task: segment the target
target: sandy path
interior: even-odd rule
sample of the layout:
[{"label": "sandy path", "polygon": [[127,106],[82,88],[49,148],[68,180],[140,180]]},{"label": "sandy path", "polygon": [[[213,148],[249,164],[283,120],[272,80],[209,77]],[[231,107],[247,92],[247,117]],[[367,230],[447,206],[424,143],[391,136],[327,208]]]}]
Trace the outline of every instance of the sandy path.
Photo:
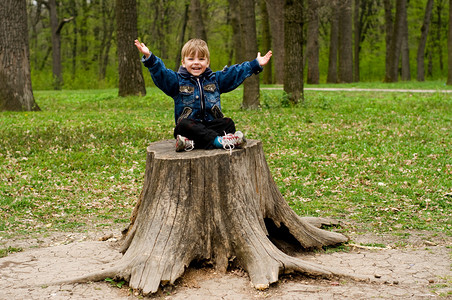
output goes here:
[{"label": "sandy path", "polygon": [[[334,299],[369,299],[373,298],[394,299],[434,299],[442,295],[452,297],[452,282],[450,241],[445,241],[439,244],[421,244],[417,247],[407,247],[403,249],[365,249],[357,248],[350,252],[320,253],[311,253],[303,255],[303,259],[314,261],[321,264],[343,270],[350,270],[358,274],[374,277],[377,283],[363,283],[346,280],[332,281],[307,278],[300,275],[282,277],[280,282],[264,292],[258,292],[250,286],[246,273],[239,270],[234,270],[226,274],[218,274],[212,269],[189,269],[181,280],[176,282],[176,286],[167,288],[152,297],[159,299]],[[0,299],[138,299],[126,286],[121,289],[111,286],[106,282],[83,284],[70,284],[54,286],[45,286],[40,284],[82,275],[106,267],[109,263],[119,259],[120,255],[117,251],[118,243],[113,240],[102,242],[96,237],[70,235],[70,238],[63,239],[61,237],[38,248],[26,248],[23,252],[15,253],[0,259]],[[22,244],[35,245],[34,241],[21,241]],[[376,240],[373,236],[365,239]]]}]

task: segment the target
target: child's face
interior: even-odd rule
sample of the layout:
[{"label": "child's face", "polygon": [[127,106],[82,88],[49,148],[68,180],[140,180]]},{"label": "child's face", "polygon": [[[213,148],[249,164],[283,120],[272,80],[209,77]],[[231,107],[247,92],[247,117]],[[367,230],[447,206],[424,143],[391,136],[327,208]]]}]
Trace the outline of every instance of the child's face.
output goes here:
[{"label": "child's face", "polygon": [[182,61],[182,66],[186,68],[189,73],[194,76],[198,76],[202,74],[206,69],[209,65],[210,61],[205,57],[199,57],[199,55],[197,51],[194,55],[185,56]]}]

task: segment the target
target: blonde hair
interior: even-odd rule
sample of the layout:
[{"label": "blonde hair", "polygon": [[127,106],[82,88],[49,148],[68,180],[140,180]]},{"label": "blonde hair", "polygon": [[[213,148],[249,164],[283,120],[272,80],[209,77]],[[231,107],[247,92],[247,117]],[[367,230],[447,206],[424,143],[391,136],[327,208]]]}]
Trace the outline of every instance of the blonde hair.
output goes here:
[{"label": "blonde hair", "polygon": [[192,39],[185,43],[185,44],[182,49],[181,54],[182,61],[185,57],[190,56],[194,56],[197,52],[200,57],[204,57],[208,59],[210,62],[210,55],[209,50],[207,44],[204,40],[200,39]]}]

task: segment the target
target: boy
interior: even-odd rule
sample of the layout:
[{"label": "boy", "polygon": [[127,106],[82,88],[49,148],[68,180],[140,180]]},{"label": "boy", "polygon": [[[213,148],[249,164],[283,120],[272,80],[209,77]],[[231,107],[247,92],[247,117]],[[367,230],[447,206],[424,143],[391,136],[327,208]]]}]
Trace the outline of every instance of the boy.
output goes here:
[{"label": "boy", "polygon": [[191,39],[183,46],[181,54],[182,60],[182,65],[177,73],[166,68],[162,60],[150,52],[144,43],[135,40],[135,45],[143,55],[142,61],[149,70],[152,78],[157,87],[175,100],[175,118],[176,126],[174,130],[174,136],[176,140],[176,151],[189,151],[195,148],[205,149],[222,148],[230,150],[244,147],[247,142],[240,131],[235,132],[235,125],[232,119],[224,117],[221,111],[220,98],[221,93],[232,91],[242,83],[247,77],[261,72],[263,66],[267,64],[272,55],[271,50],[263,57],[258,54],[255,60],[226,68],[221,71],[214,72],[209,68],[210,56],[206,42],[200,39]]}]

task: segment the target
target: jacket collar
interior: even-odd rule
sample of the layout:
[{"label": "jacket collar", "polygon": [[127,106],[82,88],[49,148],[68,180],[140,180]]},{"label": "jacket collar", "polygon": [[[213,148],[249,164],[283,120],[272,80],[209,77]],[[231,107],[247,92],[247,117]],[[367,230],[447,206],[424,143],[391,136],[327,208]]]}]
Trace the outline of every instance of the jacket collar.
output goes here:
[{"label": "jacket collar", "polygon": [[[178,74],[185,78],[196,78],[196,77],[189,73],[185,67],[181,66],[180,67],[178,71]],[[210,68],[211,67],[207,67],[204,73],[203,73],[198,77],[202,78],[206,78],[210,76],[213,72]]]}]

